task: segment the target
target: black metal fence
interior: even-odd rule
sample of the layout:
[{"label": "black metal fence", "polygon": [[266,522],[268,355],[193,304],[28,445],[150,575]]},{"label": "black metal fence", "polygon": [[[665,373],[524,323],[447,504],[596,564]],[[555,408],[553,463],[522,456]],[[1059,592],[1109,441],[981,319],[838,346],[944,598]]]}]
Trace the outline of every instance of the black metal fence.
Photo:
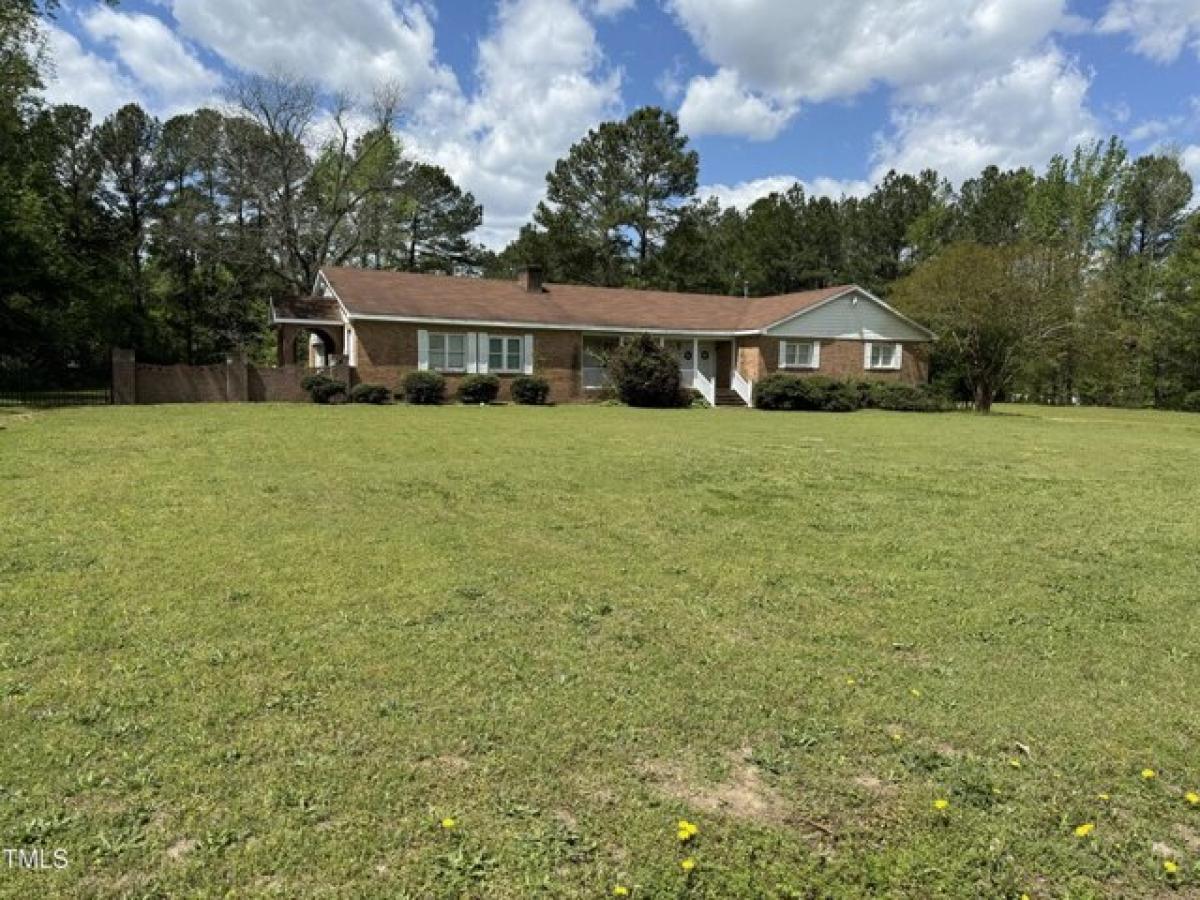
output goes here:
[{"label": "black metal fence", "polygon": [[0,407],[10,406],[52,407],[90,405],[106,405],[112,403],[111,366],[106,364],[101,366],[71,367],[55,371],[0,366]]}]

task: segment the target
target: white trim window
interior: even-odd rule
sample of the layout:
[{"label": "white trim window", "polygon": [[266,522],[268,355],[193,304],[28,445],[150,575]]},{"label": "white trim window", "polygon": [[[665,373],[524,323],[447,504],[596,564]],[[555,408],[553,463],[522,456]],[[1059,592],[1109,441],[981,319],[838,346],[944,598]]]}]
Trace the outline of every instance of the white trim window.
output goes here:
[{"label": "white trim window", "polygon": [[901,342],[870,342],[866,344],[864,356],[864,367],[869,370],[897,370],[901,369],[903,351]]},{"label": "white trim window", "polygon": [[487,341],[487,370],[491,372],[508,373],[520,372],[524,371],[524,340],[522,336],[505,336],[489,335]]},{"label": "white trim window", "polygon": [[428,367],[436,371],[455,372],[465,372],[467,368],[467,345],[468,335],[463,333],[449,333],[429,332],[428,337]]},{"label": "white trim window", "polygon": [[812,340],[805,341],[781,341],[780,352],[780,368],[789,369],[818,369],[820,365],[820,345],[818,341]]}]

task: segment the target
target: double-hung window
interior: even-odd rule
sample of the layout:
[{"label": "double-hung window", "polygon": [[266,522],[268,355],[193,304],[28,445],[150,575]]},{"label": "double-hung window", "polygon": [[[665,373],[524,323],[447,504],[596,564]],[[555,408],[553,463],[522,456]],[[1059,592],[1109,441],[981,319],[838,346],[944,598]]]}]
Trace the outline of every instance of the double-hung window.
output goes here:
[{"label": "double-hung window", "polygon": [[872,342],[869,346],[867,369],[894,370],[901,368],[901,344],[893,342]]},{"label": "double-hung window", "polygon": [[819,347],[815,341],[789,341],[782,342],[781,351],[781,367],[789,369],[815,369],[819,367]]},{"label": "double-hung window", "polygon": [[437,333],[432,332],[428,335],[429,347],[429,368],[440,371],[465,371],[467,367],[467,335],[463,334]]},{"label": "double-hung window", "polygon": [[521,372],[524,366],[523,355],[523,339],[519,336],[488,336],[488,370],[492,372]]}]

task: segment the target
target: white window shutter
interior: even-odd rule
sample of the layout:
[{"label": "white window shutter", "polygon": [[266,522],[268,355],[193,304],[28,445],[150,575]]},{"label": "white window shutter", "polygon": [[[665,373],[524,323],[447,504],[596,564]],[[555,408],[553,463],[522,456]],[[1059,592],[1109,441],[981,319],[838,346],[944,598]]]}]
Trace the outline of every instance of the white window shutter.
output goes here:
[{"label": "white window shutter", "polygon": [[465,342],[466,346],[466,370],[469,374],[478,372],[477,363],[477,354],[478,346],[476,333],[467,333]]},{"label": "white window shutter", "polygon": [[872,347],[872,342],[864,342],[864,361],[863,363],[864,369],[870,369],[871,365]]},{"label": "white window shutter", "polygon": [[821,342],[815,339],[812,343],[812,352],[811,365],[813,369],[820,369],[820,360]]},{"label": "white window shutter", "polygon": [[489,358],[490,350],[489,335],[486,333],[477,333],[478,354],[477,359],[477,371],[480,373],[489,373]]},{"label": "white window shutter", "polygon": [[423,371],[429,369],[429,332],[426,330],[418,330],[417,335],[418,365],[418,369]]},{"label": "white window shutter", "polygon": [[526,334],[524,337],[524,351],[523,358],[524,366],[523,368],[524,374],[533,374],[533,334]]},{"label": "white window shutter", "polygon": [[894,361],[893,369],[900,370],[902,367],[903,349],[903,344],[898,342],[896,345],[895,361]]},{"label": "white window shutter", "polygon": [[782,339],[779,343],[779,355],[778,368],[782,369],[787,367],[787,362],[788,342]]}]

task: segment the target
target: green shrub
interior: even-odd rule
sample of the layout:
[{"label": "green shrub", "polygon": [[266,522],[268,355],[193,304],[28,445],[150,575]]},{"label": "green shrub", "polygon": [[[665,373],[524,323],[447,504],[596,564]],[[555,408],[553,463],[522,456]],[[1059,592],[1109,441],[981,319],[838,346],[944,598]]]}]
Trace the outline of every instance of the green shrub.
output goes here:
[{"label": "green shrub", "polygon": [[683,403],[680,381],[679,362],[672,353],[648,335],[641,335],[618,346],[609,358],[608,367],[609,378],[620,399],[630,406],[663,408],[678,407]]},{"label": "green shrub", "polygon": [[514,402],[523,405],[542,405],[547,402],[550,390],[550,385],[545,379],[537,376],[520,376],[513,380],[510,387],[511,396]]},{"label": "green shrub", "polygon": [[391,392],[385,385],[366,383],[362,383],[353,387],[350,392],[349,398],[352,403],[385,404],[391,401]]},{"label": "green shrub", "polygon": [[471,404],[489,404],[495,401],[499,393],[500,387],[500,381],[497,376],[489,374],[469,374],[462,379],[459,385],[457,393],[458,398],[461,402]]},{"label": "green shrub", "polygon": [[446,385],[445,379],[440,373],[432,371],[415,371],[407,373],[403,379],[401,393],[406,402],[418,405],[436,405],[442,403],[445,397]]},{"label": "green shrub", "polygon": [[876,381],[867,383],[868,388],[865,394],[861,394],[864,407],[885,410],[919,412],[934,412],[953,410],[953,404],[944,396],[927,386],[893,382]]},{"label": "green shrub", "polygon": [[1179,410],[1190,412],[1200,412],[1200,390],[1189,392],[1182,397],[1179,406]]},{"label": "green shrub", "polygon": [[346,383],[332,378],[323,372],[306,376],[301,382],[301,386],[310,396],[313,402],[321,404],[328,404],[344,402],[347,396],[347,387]]},{"label": "green shrub", "polygon": [[773,373],[756,382],[754,394],[755,407],[770,410],[848,412],[856,410],[862,405],[859,391],[849,383],[819,376],[803,376],[786,373]]}]

